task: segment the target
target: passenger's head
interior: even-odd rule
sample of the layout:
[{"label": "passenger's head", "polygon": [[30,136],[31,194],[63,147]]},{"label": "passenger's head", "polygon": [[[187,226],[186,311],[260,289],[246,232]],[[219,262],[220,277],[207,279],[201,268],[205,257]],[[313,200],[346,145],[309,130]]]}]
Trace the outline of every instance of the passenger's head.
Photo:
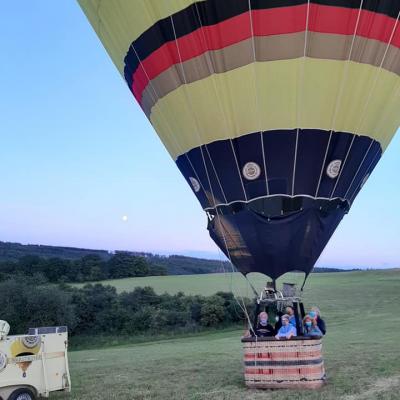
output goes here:
[{"label": "passenger's head", "polygon": [[266,324],[267,326],[268,320],[268,314],[265,312],[261,312],[259,315],[259,320],[260,324],[265,326]]},{"label": "passenger's head", "polygon": [[283,315],[281,318],[282,324],[283,326],[287,326],[289,323],[290,316],[287,314]]},{"label": "passenger's head", "polygon": [[287,306],[289,307],[286,307],[286,314],[289,314],[287,315],[292,316],[294,313],[294,311],[292,307],[291,306]]},{"label": "passenger's head", "polygon": [[309,315],[311,314],[308,314],[304,317],[303,322],[306,327],[311,327],[313,324],[313,318]]},{"label": "passenger's head", "polygon": [[318,307],[314,306],[311,309],[310,313],[309,313],[312,318],[316,318],[320,316],[320,311]]}]

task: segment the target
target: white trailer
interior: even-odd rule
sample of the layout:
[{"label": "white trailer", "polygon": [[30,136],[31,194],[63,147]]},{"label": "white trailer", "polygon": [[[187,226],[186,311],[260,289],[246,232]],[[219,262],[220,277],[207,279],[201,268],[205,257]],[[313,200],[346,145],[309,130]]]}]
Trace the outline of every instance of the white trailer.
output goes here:
[{"label": "white trailer", "polygon": [[66,327],[47,327],[45,328],[31,328],[27,335],[8,336],[0,333],[0,400],[33,400],[39,397],[49,397],[50,392],[59,391],[71,391],[71,385],[67,354],[68,344],[68,335]]}]

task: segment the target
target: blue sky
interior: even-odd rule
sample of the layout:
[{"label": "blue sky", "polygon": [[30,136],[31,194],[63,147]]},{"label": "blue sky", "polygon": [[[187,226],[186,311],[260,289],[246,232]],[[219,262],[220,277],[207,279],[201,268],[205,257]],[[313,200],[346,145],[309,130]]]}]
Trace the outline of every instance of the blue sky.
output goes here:
[{"label": "blue sky", "polygon": [[[133,98],[77,4],[71,0],[39,0],[32,2],[16,0],[3,3],[0,18],[0,139],[0,169],[1,173],[0,200],[0,240],[94,248],[140,250],[167,253],[218,255],[216,247],[208,236],[205,216],[195,198]],[[323,266],[387,267],[400,266],[400,134],[398,134],[329,244],[318,263]],[[126,214],[128,221],[121,219]]]}]

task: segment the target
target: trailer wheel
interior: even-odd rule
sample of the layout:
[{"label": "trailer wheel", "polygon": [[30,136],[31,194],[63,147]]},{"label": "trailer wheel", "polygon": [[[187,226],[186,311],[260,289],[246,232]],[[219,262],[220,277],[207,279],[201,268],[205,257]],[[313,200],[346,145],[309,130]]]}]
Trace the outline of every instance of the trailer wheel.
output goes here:
[{"label": "trailer wheel", "polygon": [[18,389],[13,392],[8,399],[9,400],[35,400],[36,398],[35,394],[29,389],[27,388],[20,388],[22,389]]}]

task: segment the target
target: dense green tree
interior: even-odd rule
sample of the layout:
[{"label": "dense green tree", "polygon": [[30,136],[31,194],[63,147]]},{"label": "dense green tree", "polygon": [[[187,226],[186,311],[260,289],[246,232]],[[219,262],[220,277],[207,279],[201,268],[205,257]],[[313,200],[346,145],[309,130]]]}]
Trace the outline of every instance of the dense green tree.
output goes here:
[{"label": "dense green tree", "polygon": [[225,313],[224,304],[224,300],[219,296],[215,295],[206,299],[202,306],[201,311],[201,319],[200,321],[202,325],[207,327],[216,326],[224,320]]},{"label": "dense green tree", "polygon": [[26,281],[22,278],[19,279],[10,279],[0,283],[0,319],[7,320],[10,324],[13,333],[24,333],[29,327],[42,326],[67,325],[73,330],[76,325],[76,319],[75,308],[68,293],[59,289],[54,286],[33,286],[30,281]]},{"label": "dense green tree", "polygon": [[121,326],[120,318],[122,314],[119,309],[118,295],[115,288],[110,286],[104,286],[100,284],[93,285],[89,284],[84,286],[81,290],[75,292],[74,295],[73,300],[76,306],[76,310],[79,327],[82,332],[93,333],[114,332],[119,330]]},{"label": "dense green tree", "polygon": [[107,263],[99,256],[94,254],[92,255],[87,255],[77,262],[80,262],[79,271],[85,278],[85,280],[92,281],[104,280],[108,278],[108,270]]},{"label": "dense green tree", "polygon": [[24,333],[29,327],[55,325],[68,325],[71,335],[105,335],[170,333],[181,330],[195,330],[199,327],[212,327],[229,324],[240,320],[240,315],[232,316],[229,310],[235,298],[229,294],[221,292],[211,297],[195,296],[187,296],[182,292],[172,295],[165,293],[161,295],[156,294],[151,287],[136,288],[131,292],[118,293],[114,287],[97,284],[89,284],[80,289],[72,287],[65,283],[57,285],[51,284],[45,284],[45,277],[40,273],[36,273],[27,277],[20,275],[12,278],[4,276],[0,284],[0,319],[5,319],[11,324],[13,333]]},{"label": "dense green tree", "polygon": [[48,259],[43,259],[37,270],[45,275],[49,282],[53,282],[55,283],[59,282],[68,281],[68,272],[71,266],[71,262],[68,260],[57,258],[52,258]]},{"label": "dense green tree", "polygon": [[0,263],[0,272],[4,274],[10,274],[14,272],[18,269],[17,263],[10,261],[4,261]]},{"label": "dense green tree", "polygon": [[146,306],[159,306],[162,302],[162,297],[156,294],[153,288],[149,287],[137,287],[132,291],[128,292],[124,292],[120,294],[120,302],[123,308],[128,311],[133,313],[138,311]]},{"label": "dense green tree", "polygon": [[192,299],[191,297],[188,303],[189,303],[189,308],[191,320],[196,323],[200,323],[202,314],[201,313],[202,307],[202,303],[204,302],[200,296],[194,296]]},{"label": "dense green tree", "polygon": [[154,275],[165,275],[167,270],[163,267],[150,265],[146,258],[131,255],[126,253],[117,253],[107,262],[97,254],[88,254],[77,260],[71,260],[54,257],[49,259],[41,258],[35,255],[22,257],[18,262],[6,261],[0,263],[0,272],[4,277],[21,275],[26,276],[39,276],[43,277],[42,281],[55,283],[70,282],[86,282],[97,281],[115,278],[136,277]]},{"label": "dense green tree", "polygon": [[149,267],[149,275],[154,276],[163,276],[168,275],[168,271],[166,267],[160,265],[154,264],[150,264]]},{"label": "dense green tree", "polygon": [[127,334],[141,333],[145,332],[149,332],[152,327],[153,315],[155,311],[153,307],[146,305],[139,310],[134,313],[128,314],[124,324],[123,332]]},{"label": "dense green tree", "polygon": [[237,322],[245,318],[242,310],[238,305],[233,293],[229,292],[217,292],[216,295],[220,297],[223,301],[223,305],[224,309],[225,317],[224,319],[228,321]]},{"label": "dense green tree", "polygon": [[18,271],[26,275],[31,275],[35,272],[39,272],[43,271],[46,267],[46,259],[41,258],[38,256],[32,255],[28,255],[21,258],[20,258],[17,264]]},{"label": "dense green tree", "polygon": [[129,277],[136,277],[145,276],[149,275],[149,266],[147,262],[144,258],[140,257],[133,256],[127,253],[122,252],[116,254],[112,257],[110,259],[107,264],[108,264],[109,278],[114,279]]}]

